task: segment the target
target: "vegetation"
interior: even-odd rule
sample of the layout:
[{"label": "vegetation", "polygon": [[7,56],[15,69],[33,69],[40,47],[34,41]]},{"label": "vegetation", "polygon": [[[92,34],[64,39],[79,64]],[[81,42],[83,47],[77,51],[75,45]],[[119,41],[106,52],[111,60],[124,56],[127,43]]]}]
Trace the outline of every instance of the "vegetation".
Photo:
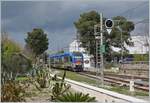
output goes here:
[{"label": "vegetation", "polygon": [[[92,84],[96,84],[96,81],[88,77],[86,77],[76,73],[77,72],[66,71],[67,73],[66,74],[66,78],[67,78],[77,81],[84,83]],[[63,76],[62,70],[60,70],[59,76],[63,77],[61,76]]]},{"label": "vegetation", "polygon": [[[37,73],[35,78],[37,83],[39,84],[40,88],[46,88],[47,84],[48,84],[50,79],[51,79],[48,72],[44,67],[43,69],[37,70]],[[49,80],[48,81],[48,79],[49,79]]]},{"label": "vegetation", "polygon": [[135,61],[149,61],[149,54],[133,54],[134,60]]},{"label": "vegetation", "polygon": [[1,67],[1,81],[2,85],[1,89],[2,91],[1,100],[4,102],[16,102],[25,101],[24,96],[26,85],[21,85],[16,79],[17,76],[20,75],[24,75],[28,72],[31,67],[31,64],[30,59],[29,59],[23,54],[22,53],[22,48],[16,43],[8,37],[6,33],[2,34],[2,42],[1,47],[2,51],[1,54],[2,58]]},{"label": "vegetation", "polygon": [[[106,28],[104,28],[105,32],[104,33],[104,43],[106,46],[106,51],[105,56],[107,61],[110,61],[112,59],[111,56],[113,53],[111,46],[117,47],[120,48],[122,47],[125,53],[125,50],[127,53],[127,50],[122,43],[126,43],[128,45],[133,45],[132,41],[131,43],[130,32],[134,30],[134,26],[133,22],[129,21],[124,17],[120,16],[117,16],[112,18],[115,22],[114,26],[110,35],[106,32]],[[94,25],[99,24],[100,22],[100,16],[98,12],[94,11],[89,11],[91,12],[87,12],[80,15],[80,17],[74,24],[79,34],[79,38],[82,44],[81,45],[86,48],[89,52],[89,53],[94,55],[95,57],[95,48],[96,46],[94,32]],[[121,32],[118,27],[119,26],[122,31],[122,42],[121,39]],[[106,19],[104,16],[103,20],[103,24]],[[91,48],[93,49],[90,49]]]},{"label": "vegetation", "polygon": [[66,84],[64,80],[65,80],[66,72],[65,70],[62,78],[63,79],[59,79],[57,76],[57,74],[54,74],[54,77],[53,74],[54,73],[52,73],[45,68],[45,69],[42,68],[38,70],[37,69],[35,77],[31,77],[29,82],[36,87],[36,89],[40,91],[40,92],[44,92],[42,91],[46,89],[44,88],[47,88],[47,92],[48,91],[52,94],[50,95],[52,100],[54,100],[59,96],[63,94],[69,90],[70,86],[71,85]]},{"label": "vegetation", "polygon": [[1,74],[2,72],[2,84],[9,79],[13,79],[14,80],[18,74],[24,74],[28,72],[31,67],[31,63],[29,59],[21,53],[22,51],[21,52],[21,47],[16,43],[9,38],[8,37],[8,36],[4,34],[3,36],[2,34],[2,46],[1,50],[2,48],[2,54],[1,52],[2,57],[2,61],[1,65],[2,67],[1,72],[2,70]]},{"label": "vegetation", "polygon": [[[47,55],[48,54],[44,53],[48,48],[49,43],[48,42],[47,34],[45,34],[43,30],[39,28],[36,28],[31,32],[26,33],[28,34],[27,38],[25,38],[26,46],[25,45],[25,50],[32,60],[33,67],[33,71],[36,71],[42,67],[44,67],[45,62],[44,64],[43,60],[44,61],[46,62]],[[40,83],[40,85],[40,86],[45,86],[45,84],[43,84],[41,85],[41,83],[47,83],[43,80],[46,80],[46,77],[42,77],[42,80],[40,76],[38,83]],[[39,73],[36,75],[42,76],[43,73]],[[44,75],[46,75],[45,72]],[[32,52],[30,53],[27,52]],[[42,72],[44,71],[39,71]],[[41,60],[42,58],[42,62]]]},{"label": "vegetation", "polygon": [[10,80],[12,81],[6,81],[8,82],[3,85],[2,86],[1,90],[3,91],[1,92],[2,94],[1,98],[2,102],[20,102],[25,101],[24,97],[25,91],[26,86],[23,86],[21,85],[17,82]]},{"label": "vegetation", "polygon": [[149,94],[149,93],[144,91],[138,90],[134,90],[136,91],[132,93],[128,90],[130,89],[126,87],[112,86],[114,87],[106,88],[104,89],[106,89],[117,92],[123,94],[129,95],[142,96],[148,96]]},{"label": "vegetation", "polygon": [[62,95],[57,98],[56,101],[61,102],[96,102],[95,97],[90,97],[89,94],[84,95],[86,94],[76,92],[76,93],[69,92],[67,93]]},{"label": "vegetation", "polygon": [[[62,78],[60,82],[56,82],[53,87],[52,90],[52,94],[53,94],[52,98],[55,99],[61,95],[62,95],[66,92],[68,91],[71,86],[67,84],[64,82],[66,74],[66,72],[65,70]],[[55,74],[54,79],[55,80],[57,81],[57,77]]]},{"label": "vegetation", "polygon": [[49,45],[48,41],[47,34],[45,34],[43,30],[39,28],[34,28],[32,32],[28,32],[28,35],[26,39],[25,38],[26,45],[32,52],[34,56],[35,57],[36,57],[42,54],[43,52],[44,54],[44,51],[48,49],[48,43]]},{"label": "vegetation", "polygon": [[28,77],[18,77],[17,76],[16,81],[25,81],[29,79]]}]

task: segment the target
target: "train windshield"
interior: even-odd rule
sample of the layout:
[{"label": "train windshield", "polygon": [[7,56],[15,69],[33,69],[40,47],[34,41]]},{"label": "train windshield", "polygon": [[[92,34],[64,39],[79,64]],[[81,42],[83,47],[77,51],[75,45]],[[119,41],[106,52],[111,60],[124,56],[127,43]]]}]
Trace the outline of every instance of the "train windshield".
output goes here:
[{"label": "train windshield", "polygon": [[74,57],[76,61],[82,61],[82,56],[76,56]]},{"label": "train windshield", "polygon": [[82,59],[82,53],[79,52],[75,52],[73,53],[75,61],[82,61],[83,57]]}]

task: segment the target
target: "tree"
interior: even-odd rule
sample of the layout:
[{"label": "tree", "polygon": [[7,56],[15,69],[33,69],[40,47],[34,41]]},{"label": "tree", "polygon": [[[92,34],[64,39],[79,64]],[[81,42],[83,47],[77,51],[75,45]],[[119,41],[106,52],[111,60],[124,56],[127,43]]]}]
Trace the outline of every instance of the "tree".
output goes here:
[{"label": "tree", "polygon": [[1,68],[2,72],[2,78],[5,80],[3,81],[4,83],[6,79],[6,81],[9,79],[15,79],[15,77],[16,77],[18,73],[25,74],[23,73],[27,73],[27,72],[31,67],[31,65],[30,60],[21,54],[21,50],[22,51],[20,46],[9,38],[4,33],[2,36],[2,42],[1,46],[2,51],[1,55],[2,53],[2,61],[1,65],[2,69]]},{"label": "tree", "polygon": [[[104,44],[106,45],[107,49],[105,54],[106,60],[110,61],[112,59],[110,58],[113,52],[111,48],[111,46],[117,47],[121,48],[121,32],[118,27],[119,25],[122,30],[122,42],[127,44],[128,45],[132,45],[131,39],[130,37],[130,33],[133,29],[134,31],[134,26],[133,22],[129,21],[124,17],[120,16],[116,16],[118,17],[113,17],[113,20],[118,21],[120,22],[115,22],[115,24],[110,35],[106,32],[106,28],[104,26],[104,31],[105,31],[103,35],[104,37]],[[99,24],[100,22],[100,16],[98,12],[94,11],[89,11],[91,12],[87,12],[80,15],[80,17],[74,24],[79,34],[79,38],[82,44],[81,46],[85,47],[89,52],[89,53],[94,55],[95,57],[95,48],[96,46],[94,34],[94,25]],[[127,49],[126,49],[123,44],[123,50],[127,52]],[[103,21],[103,26],[104,24],[106,19],[104,16]]]},{"label": "tree", "polygon": [[49,45],[48,41],[47,34],[45,34],[43,30],[39,28],[35,28],[35,30],[34,28],[32,32],[28,32],[27,34],[28,34],[27,38],[25,40],[27,46],[30,47],[30,48],[32,51],[34,55],[34,57],[37,57],[43,53],[44,53],[44,51],[48,49],[48,43]]}]

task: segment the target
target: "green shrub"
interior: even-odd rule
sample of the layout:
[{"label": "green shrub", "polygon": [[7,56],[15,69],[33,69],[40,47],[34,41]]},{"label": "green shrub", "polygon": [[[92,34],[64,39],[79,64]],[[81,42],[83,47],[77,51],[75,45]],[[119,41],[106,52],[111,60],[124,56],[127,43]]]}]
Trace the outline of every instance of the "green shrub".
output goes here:
[{"label": "green shrub", "polygon": [[15,42],[9,38],[5,35],[2,35],[2,45],[1,43],[2,54],[1,52],[2,58],[1,66],[2,70],[1,68],[2,82],[0,83],[4,84],[5,82],[6,81],[11,79],[14,80],[18,74],[26,74],[28,72],[29,68],[31,68],[32,67],[31,62],[23,53],[22,55],[22,48]]},{"label": "green shrub", "polygon": [[72,92],[68,92],[68,93],[62,95],[58,97],[57,97],[56,101],[59,102],[96,102],[95,97],[90,97],[89,94],[78,93],[78,92],[73,94]]},{"label": "green shrub", "polygon": [[66,76],[66,72],[65,70],[62,78],[63,79],[59,80],[57,79],[57,75],[55,75],[53,79],[55,82],[54,86],[53,84],[52,93],[52,99],[54,99],[63,94],[68,91],[66,90],[69,90],[70,86],[71,85],[69,85],[64,82]]},{"label": "green shrub", "polygon": [[40,87],[41,88],[46,88],[48,80],[49,75],[48,77],[48,71],[45,70],[47,69],[42,69],[38,71],[37,70],[36,80]]},{"label": "green shrub", "polygon": [[51,79],[52,79],[49,72],[46,68],[38,68],[40,69],[36,70],[35,76],[31,77],[27,77],[29,78],[29,82],[35,86],[39,91],[42,91],[43,88],[48,88],[50,84]]}]

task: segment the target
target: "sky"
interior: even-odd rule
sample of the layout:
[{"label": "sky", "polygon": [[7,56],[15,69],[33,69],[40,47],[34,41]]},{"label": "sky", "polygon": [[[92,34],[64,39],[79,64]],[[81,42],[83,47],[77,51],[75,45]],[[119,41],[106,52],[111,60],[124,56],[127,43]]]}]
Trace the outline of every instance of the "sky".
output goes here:
[{"label": "sky", "polygon": [[[80,15],[84,12],[88,12],[92,10],[94,10],[98,12],[102,12],[105,17],[110,18],[116,16],[124,16],[128,19],[133,21],[135,23],[144,19],[148,19],[149,17],[149,5],[148,0],[131,0],[133,1],[127,0],[89,0],[85,1],[81,0],[53,0],[51,1],[2,1],[1,4],[1,30],[7,32],[10,37],[11,38],[18,43],[23,46],[25,45],[25,41],[24,40],[27,36],[27,32],[31,32],[33,28],[41,28],[43,29],[45,33],[47,33],[49,40],[49,50],[54,51],[59,50],[63,48],[68,47],[71,42],[75,39],[76,35],[76,29],[73,23],[79,19]],[[135,29],[132,33],[132,35],[136,35],[136,34],[140,35],[144,34],[145,30],[145,28],[148,23],[140,23],[136,25]]]}]

